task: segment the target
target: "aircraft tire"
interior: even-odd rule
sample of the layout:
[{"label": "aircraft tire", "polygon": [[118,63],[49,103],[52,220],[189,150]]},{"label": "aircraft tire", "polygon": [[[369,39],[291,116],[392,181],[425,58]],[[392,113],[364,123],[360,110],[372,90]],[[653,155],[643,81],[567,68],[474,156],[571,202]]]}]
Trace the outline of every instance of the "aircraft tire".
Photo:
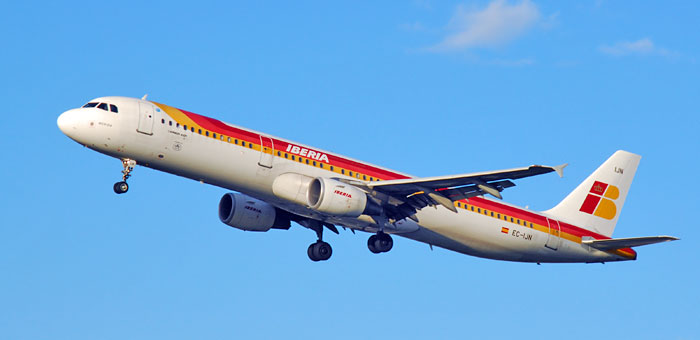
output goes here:
[{"label": "aircraft tire", "polygon": [[325,261],[329,259],[332,255],[332,247],[327,242],[319,241],[309,246],[307,253],[310,259],[315,262],[318,261]]},{"label": "aircraft tire", "polygon": [[377,241],[378,239],[377,235],[373,235],[371,236],[370,236],[367,243],[368,247],[368,248],[372,253],[376,254],[380,253],[380,252],[376,246]]},{"label": "aircraft tire", "polygon": [[375,248],[380,252],[386,252],[390,251],[393,247],[393,240],[391,236],[387,234],[383,233],[378,233],[380,234],[376,234],[377,238],[375,242]]},{"label": "aircraft tire", "polygon": [[128,184],[124,181],[120,182],[118,182],[114,184],[113,188],[115,193],[118,194],[122,194],[127,192],[129,188]]},{"label": "aircraft tire", "polygon": [[314,250],[315,243],[314,243],[310,245],[309,246],[307,250],[307,254],[310,259],[315,262],[319,261],[314,255]]}]

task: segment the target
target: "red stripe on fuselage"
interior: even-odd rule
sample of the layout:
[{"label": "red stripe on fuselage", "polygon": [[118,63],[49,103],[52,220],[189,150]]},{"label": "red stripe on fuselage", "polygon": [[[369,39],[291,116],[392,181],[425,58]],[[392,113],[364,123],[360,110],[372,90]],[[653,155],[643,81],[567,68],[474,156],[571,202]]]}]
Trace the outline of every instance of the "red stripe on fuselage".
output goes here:
[{"label": "red stripe on fuselage", "polygon": [[[215,119],[180,109],[186,116],[203,128],[213,132],[256,144],[260,144],[260,135],[250,131],[234,127]],[[486,199],[482,197],[474,197],[467,200],[462,200],[462,202],[525,221],[547,226],[547,217],[532,212]],[[337,156],[325,153],[329,160],[329,165],[335,166],[383,180],[404,179],[409,177],[401,174]],[[579,237],[589,236],[598,239],[609,239],[609,237],[563,222],[558,221],[562,232]],[[302,146],[272,138],[275,150],[286,150],[288,145]],[[632,255],[637,254],[634,250],[628,248],[619,250]],[[307,148],[314,151],[321,152],[315,149]]]},{"label": "red stripe on fuselage", "polygon": [[[221,134],[256,144],[260,144],[260,135],[243,129],[232,127],[218,120],[180,109],[178,109],[182,112],[189,118],[203,128],[216,133]],[[365,164],[323,152],[327,156],[329,160],[328,164],[370,176],[385,180],[394,179],[404,179],[410,177],[390,171],[378,168]],[[290,143],[273,138],[272,137],[275,151],[285,151]],[[298,146],[321,153],[315,149],[295,144],[290,145]]]}]

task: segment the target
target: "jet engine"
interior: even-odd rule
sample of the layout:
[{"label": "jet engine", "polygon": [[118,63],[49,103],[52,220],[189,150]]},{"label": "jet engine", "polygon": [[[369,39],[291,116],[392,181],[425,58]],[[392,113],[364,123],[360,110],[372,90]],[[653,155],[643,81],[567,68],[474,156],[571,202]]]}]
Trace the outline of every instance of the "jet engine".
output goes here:
[{"label": "jet engine", "polygon": [[218,216],[223,223],[235,228],[248,231],[267,231],[271,228],[276,227],[276,219],[277,215],[276,208],[267,203],[240,193],[227,193],[221,199],[219,203]]},{"label": "jet engine", "polygon": [[319,177],[312,180],[308,187],[307,196],[307,203],[310,208],[322,213],[334,216],[357,217],[362,214],[373,215],[379,215],[381,212],[381,207],[367,196],[365,192],[354,186],[330,178]]}]

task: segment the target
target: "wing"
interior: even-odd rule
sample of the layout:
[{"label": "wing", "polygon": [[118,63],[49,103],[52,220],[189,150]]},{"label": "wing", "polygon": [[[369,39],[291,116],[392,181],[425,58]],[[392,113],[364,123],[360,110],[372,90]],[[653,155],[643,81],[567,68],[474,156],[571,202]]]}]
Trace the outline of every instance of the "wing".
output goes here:
[{"label": "wing", "polygon": [[603,251],[608,250],[627,248],[671,241],[678,240],[678,238],[670,236],[654,236],[652,237],[619,238],[617,239],[591,240],[583,240],[582,243]]},{"label": "wing", "polygon": [[534,176],[556,171],[561,177],[563,169],[567,164],[554,167],[537,165],[520,168],[458,175],[392,180],[372,182],[361,184],[375,197],[379,199],[387,212],[390,219],[397,220],[409,217],[415,220],[414,214],[419,210],[427,206],[442,205],[455,212],[454,201],[476,196],[487,194],[502,198],[500,192],[515,185],[511,180]]}]

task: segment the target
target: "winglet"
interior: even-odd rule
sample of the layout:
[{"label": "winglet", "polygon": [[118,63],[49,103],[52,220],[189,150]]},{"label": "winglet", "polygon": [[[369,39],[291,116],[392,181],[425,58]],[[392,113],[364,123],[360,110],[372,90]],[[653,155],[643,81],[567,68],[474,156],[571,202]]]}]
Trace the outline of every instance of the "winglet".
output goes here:
[{"label": "winglet", "polygon": [[147,100],[148,94],[146,94],[140,99],[144,100]]},{"label": "winglet", "polygon": [[569,165],[568,163],[567,163],[552,167],[560,177],[561,179],[563,176],[563,169]]}]

